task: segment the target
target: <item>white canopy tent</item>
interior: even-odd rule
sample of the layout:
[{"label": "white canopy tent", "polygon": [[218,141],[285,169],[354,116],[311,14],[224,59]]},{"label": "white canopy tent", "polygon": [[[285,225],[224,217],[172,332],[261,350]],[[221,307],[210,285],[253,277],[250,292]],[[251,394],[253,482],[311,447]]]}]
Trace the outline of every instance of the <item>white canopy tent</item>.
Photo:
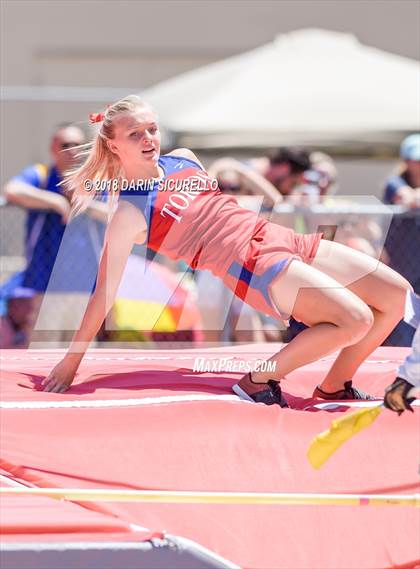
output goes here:
[{"label": "white canopy tent", "polygon": [[253,50],[192,71],[161,83],[143,93],[143,97],[155,107],[163,124],[176,134],[178,144],[199,148],[260,147],[274,147],[284,143],[314,144],[332,146],[398,143],[404,134],[419,129],[420,78],[418,62],[363,45],[352,35],[317,29],[306,29],[278,36],[273,42]]}]

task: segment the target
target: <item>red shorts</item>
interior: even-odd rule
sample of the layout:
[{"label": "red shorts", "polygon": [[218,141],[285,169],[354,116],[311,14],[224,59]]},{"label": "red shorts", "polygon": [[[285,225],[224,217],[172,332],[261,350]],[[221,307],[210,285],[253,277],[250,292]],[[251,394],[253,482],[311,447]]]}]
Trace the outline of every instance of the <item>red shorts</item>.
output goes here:
[{"label": "red shorts", "polygon": [[269,287],[284,271],[292,260],[296,259],[308,263],[315,257],[320,241],[323,237],[323,233],[309,234],[299,234],[288,228],[272,223],[266,223],[253,236],[243,260],[238,259],[231,264],[223,280],[226,286],[247,304],[259,311],[278,319],[285,320],[290,319],[290,314],[284,314],[277,309],[271,297]]}]

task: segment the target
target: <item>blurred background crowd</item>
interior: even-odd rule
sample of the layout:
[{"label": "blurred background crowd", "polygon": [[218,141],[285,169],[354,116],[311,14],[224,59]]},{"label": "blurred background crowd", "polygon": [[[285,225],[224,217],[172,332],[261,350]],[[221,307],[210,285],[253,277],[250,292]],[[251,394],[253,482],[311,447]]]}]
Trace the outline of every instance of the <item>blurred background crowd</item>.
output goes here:
[{"label": "blurred background crowd", "polygon": [[[77,148],[92,135],[87,119],[89,112],[100,111],[107,102],[137,91],[156,108],[163,126],[163,152],[186,145],[196,151],[222,192],[234,195],[240,205],[299,232],[323,231],[325,237],[348,245],[390,265],[404,275],[420,294],[420,155],[418,29],[409,27],[420,6],[414,2],[345,2],[226,2],[210,6],[211,2],[121,2],[118,16],[129,30],[136,15],[149,25],[133,38],[126,31],[118,46],[108,34],[106,43],[102,36],[113,15],[106,2],[57,3],[35,2],[3,2],[3,23],[8,22],[3,47],[8,56],[3,72],[2,111],[3,165],[1,197],[0,347],[65,347],[79,324],[94,284],[107,218],[106,194],[93,201],[86,213],[71,220],[69,199],[60,185],[64,172],[78,163]],[[208,271],[194,271],[183,262],[175,263],[157,255],[152,265],[145,262],[146,248],[136,245],[129,260],[113,310],[99,334],[95,345],[184,347],[234,342],[288,341],[303,328],[292,319],[289,326],[247,306]],[[41,33],[47,14],[53,20],[64,15],[80,23],[71,36]],[[389,345],[410,346],[414,331],[402,321],[385,342]],[[387,37],[399,13],[416,38]],[[20,17],[17,5],[41,24],[36,34],[25,19],[16,36],[10,30]],[[296,21],[306,20],[296,6],[307,9],[318,26],[330,29],[297,30]],[[218,23],[211,30],[222,35],[217,51],[201,25],[207,19]],[[250,9],[250,15],[233,29],[237,5]],[[373,31],[367,24],[369,13],[378,15],[381,6],[382,23]],[[166,31],[146,46],[150,27],[161,25]],[[165,27],[171,16],[184,35]],[[348,35],[349,26],[358,38]],[[256,25],[265,22],[264,32]]]}]

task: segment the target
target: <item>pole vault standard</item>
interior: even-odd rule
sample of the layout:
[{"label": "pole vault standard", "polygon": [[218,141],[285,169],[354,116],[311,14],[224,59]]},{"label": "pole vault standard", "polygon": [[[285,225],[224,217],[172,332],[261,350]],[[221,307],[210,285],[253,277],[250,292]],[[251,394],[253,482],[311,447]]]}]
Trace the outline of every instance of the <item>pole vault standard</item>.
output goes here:
[{"label": "pole vault standard", "polygon": [[420,494],[405,495],[393,494],[322,494],[300,493],[264,493],[232,492],[205,492],[171,491],[112,490],[94,489],[39,488],[0,488],[0,495],[42,496],[57,499],[66,499],[72,501],[91,501],[165,503],[186,503],[256,505],[260,504],[273,505],[304,505],[371,506],[409,506],[420,507]]}]

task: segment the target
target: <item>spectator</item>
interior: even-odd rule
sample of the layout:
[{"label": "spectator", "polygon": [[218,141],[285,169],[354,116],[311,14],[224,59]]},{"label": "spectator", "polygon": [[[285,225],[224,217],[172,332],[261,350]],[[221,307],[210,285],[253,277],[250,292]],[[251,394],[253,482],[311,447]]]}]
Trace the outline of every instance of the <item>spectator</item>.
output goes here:
[{"label": "spectator", "polygon": [[290,196],[295,188],[304,182],[304,172],[310,169],[311,166],[309,153],[304,148],[298,147],[292,147],[288,148],[280,148],[276,154],[270,158],[265,170],[264,175],[283,197]]},{"label": "spectator", "polygon": [[237,169],[233,168],[225,170],[219,171],[213,166],[210,167],[215,173],[214,177],[217,178],[219,188],[222,192],[231,194],[236,196],[241,195],[245,195],[249,194],[249,190],[242,181],[241,176]]},{"label": "spectator", "polygon": [[[393,216],[386,238],[385,247],[389,260],[389,264],[394,270],[398,270],[413,286],[416,293],[420,293],[420,266],[417,261],[419,246],[419,222],[418,209],[420,205],[420,133],[415,133],[405,138],[401,144],[400,151],[401,161],[397,173],[387,179],[384,195],[384,203],[401,205],[412,210],[407,214]],[[403,346],[408,346],[412,344],[414,331],[406,322],[400,322],[395,329],[385,341],[384,345]]]},{"label": "spectator", "polygon": [[324,196],[334,194],[337,188],[337,170],[333,160],[330,156],[322,152],[312,152],[310,155],[310,168],[303,173],[303,178],[302,183],[296,186],[292,191],[292,198],[290,199],[293,203],[301,205],[310,205],[314,203],[319,203]]},{"label": "spectator", "polygon": [[420,132],[406,137],[401,144],[400,149],[400,156],[402,161],[398,168],[397,173],[387,179],[383,198],[385,203],[390,204],[402,205],[411,208],[416,208],[420,207]]},{"label": "spectator", "polygon": [[[27,209],[25,244],[26,267],[23,276],[20,289],[22,294],[16,298],[16,292],[11,294],[17,305],[21,297],[27,309],[28,297],[32,297],[27,317],[29,324],[26,328],[27,337],[22,343],[22,347],[29,345],[34,326],[61,246],[65,228],[70,216],[70,203],[60,184],[65,171],[77,165],[78,146],[85,143],[85,135],[81,129],[69,123],[64,123],[55,128],[50,145],[51,165],[35,164],[26,168],[5,185],[4,194],[8,202]],[[54,303],[54,313],[46,316],[55,320],[61,328],[53,327],[57,333],[55,339],[63,339],[63,330],[71,329],[72,325],[68,319],[79,313],[83,313],[84,308],[77,309],[80,298],[72,298],[66,307],[61,301]],[[86,259],[92,251],[91,239],[86,226],[78,236],[78,252]],[[106,220],[106,205],[95,200],[89,208],[89,215],[98,219]],[[72,255],[72,262],[67,265],[68,273],[73,281],[77,280],[84,271],[77,271],[77,252]],[[86,299],[86,286],[82,295],[82,307]],[[76,292],[80,292],[81,281],[76,285]],[[71,286],[66,275],[61,279]],[[54,336],[50,330],[47,337],[51,340]],[[77,220],[79,229],[83,225]],[[61,317],[68,320],[59,322]]]},{"label": "spectator", "polygon": [[304,176],[305,180],[309,177],[309,173],[313,174],[313,181],[319,189],[319,195],[322,196],[331,195],[336,193],[338,187],[337,182],[337,169],[332,157],[325,153],[317,151],[310,154],[311,167],[309,172],[305,172]]}]

